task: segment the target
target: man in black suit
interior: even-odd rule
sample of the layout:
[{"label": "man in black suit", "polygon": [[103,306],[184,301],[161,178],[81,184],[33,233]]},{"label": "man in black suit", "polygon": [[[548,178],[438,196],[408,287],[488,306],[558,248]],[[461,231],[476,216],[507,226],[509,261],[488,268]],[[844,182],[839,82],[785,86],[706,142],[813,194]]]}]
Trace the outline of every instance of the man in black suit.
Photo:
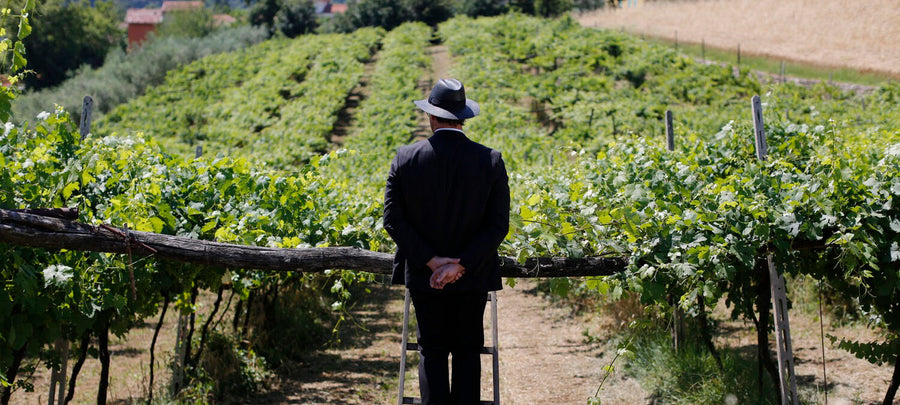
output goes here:
[{"label": "man in black suit", "polygon": [[[397,245],[392,282],[407,285],[416,311],[420,351],[419,376],[423,404],[478,404],[480,391],[480,351],[484,343],[482,320],[488,291],[502,289],[497,248],[508,232],[510,199],[507,173],[500,153],[470,140],[461,129],[465,120],[479,114],[478,103],[466,99],[463,84],[454,79],[442,79],[434,87],[428,99],[414,102],[428,115],[433,134],[429,139],[399,148],[391,166],[386,186],[383,225]],[[452,352],[452,384],[448,369],[448,356]]]}]

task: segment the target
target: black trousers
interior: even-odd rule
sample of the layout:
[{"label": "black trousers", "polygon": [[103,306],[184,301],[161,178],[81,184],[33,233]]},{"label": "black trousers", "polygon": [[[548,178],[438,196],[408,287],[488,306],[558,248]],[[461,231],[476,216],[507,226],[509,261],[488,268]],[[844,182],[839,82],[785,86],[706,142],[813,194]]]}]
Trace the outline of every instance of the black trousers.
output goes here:
[{"label": "black trousers", "polygon": [[[419,367],[419,383],[422,400],[424,405],[476,405],[480,403],[480,391],[481,365],[480,352],[484,344],[483,317],[487,294],[482,292],[416,291],[410,291],[416,314],[418,341],[421,348]],[[448,357],[452,353],[452,383],[448,365]]]}]

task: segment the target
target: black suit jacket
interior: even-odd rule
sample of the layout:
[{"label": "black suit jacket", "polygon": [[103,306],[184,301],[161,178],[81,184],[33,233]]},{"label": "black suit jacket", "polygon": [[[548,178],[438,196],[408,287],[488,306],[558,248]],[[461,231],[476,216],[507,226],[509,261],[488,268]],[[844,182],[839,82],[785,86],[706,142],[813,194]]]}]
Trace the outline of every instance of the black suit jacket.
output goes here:
[{"label": "black suit jacket", "polygon": [[394,262],[392,283],[403,284],[413,290],[429,290],[431,271],[425,264],[434,256],[461,258],[460,264],[466,268],[465,273],[459,280],[444,287],[445,291],[489,291],[502,289],[499,273],[498,247],[508,233],[510,200],[507,173],[500,153],[470,140],[460,130],[439,129],[430,139],[401,147],[392,163],[386,185],[384,209],[384,226],[398,247]]}]

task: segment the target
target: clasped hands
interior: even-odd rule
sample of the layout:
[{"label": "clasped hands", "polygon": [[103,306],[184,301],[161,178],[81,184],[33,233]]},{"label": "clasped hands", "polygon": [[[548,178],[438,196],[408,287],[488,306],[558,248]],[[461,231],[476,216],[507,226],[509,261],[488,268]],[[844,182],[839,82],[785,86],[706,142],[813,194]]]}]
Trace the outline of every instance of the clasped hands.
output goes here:
[{"label": "clasped hands", "polygon": [[430,278],[430,286],[435,289],[441,289],[446,285],[456,282],[465,272],[465,268],[459,264],[460,258],[453,258],[434,256],[425,264],[432,270],[432,274]]}]

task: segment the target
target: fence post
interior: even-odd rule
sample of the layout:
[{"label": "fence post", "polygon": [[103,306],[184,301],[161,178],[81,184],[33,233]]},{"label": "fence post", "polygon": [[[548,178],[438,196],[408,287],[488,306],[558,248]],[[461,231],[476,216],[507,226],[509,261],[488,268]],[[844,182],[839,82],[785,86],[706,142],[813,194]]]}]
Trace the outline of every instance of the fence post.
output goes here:
[{"label": "fence post", "polygon": [[[775,333],[777,350],[778,368],[780,382],[779,391],[782,405],[798,405],[798,396],[796,386],[796,376],[794,370],[794,362],[790,332],[790,325],[787,308],[788,309],[783,276],[779,274],[775,266],[771,252],[767,258],[775,321]],[[754,129],[757,158],[761,160],[766,160],[768,150],[764,126],[760,97],[756,94],[751,100],[754,123]]]}]

